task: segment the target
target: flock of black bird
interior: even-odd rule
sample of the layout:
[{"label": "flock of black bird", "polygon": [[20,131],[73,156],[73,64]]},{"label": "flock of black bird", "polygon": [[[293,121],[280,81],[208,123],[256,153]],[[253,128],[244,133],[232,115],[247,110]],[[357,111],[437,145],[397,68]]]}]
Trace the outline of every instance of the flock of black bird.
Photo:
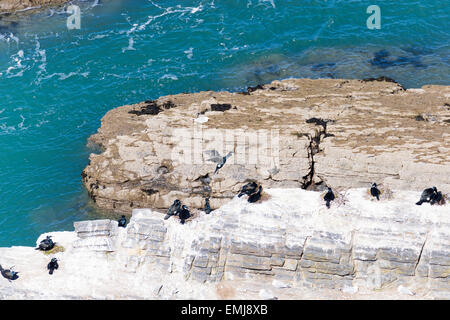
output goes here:
[{"label": "flock of black bird", "polygon": [[[35,250],[45,251],[49,251],[53,249],[55,247],[55,243],[51,238],[53,237],[49,236],[48,236],[40,242],[38,246]],[[0,271],[1,275],[9,281],[11,282],[11,280],[16,280],[19,276],[18,277],[19,272],[13,271],[13,267],[8,268],[10,269],[4,269],[0,264]],[[49,270],[49,274],[52,275],[54,271],[54,270],[58,269],[59,266],[56,258],[52,258],[50,262],[48,263],[47,268]]]},{"label": "flock of black bird", "polygon": [[[263,187],[255,182],[250,182],[242,186],[242,187],[237,196],[240,198],[243,196],[248,196],[247,201],[250,203],[256,203],[261,197]],[[169,219],[172,216],[178,216],[181,224],[184,224],[186,219],[192,216],[187,206],[182,204],[180,200],[176,199],[170,207],[164,219],[165,220]],[[425,202],[430,203],[431,205],[444,203],[444,199],[442,192],[438,191],[436,187],[432,187],[424,190],[421,195],[420,199],[415,205],[421,205]],[[215,172],[216,173],[225,163],[227,158],[231,156],[232,152],[223,157],[214,150],[210,150],[209,153],[212,158],[208,160],[218,163]],[[51,239],[51,235],[47,237],[41,241],[36,250],[47,251],[52,250],[56,243]],[[0,269],[1,275],[9,281],[18,279],[18,272],[13,271],[13,267],[4,270],[0,264]],[[327,191],[323,198],[328,209],[331,207],[331,202],[335,200],[336,196],[332,189],[329,186]],[[370,189],[370,194],[379,201],[380,199],[381,192],[378,188],[377,184],[373,183]],[[56,258],[52,258],[47,267],[51,276],[55,270],[57,270],[59,266]],[[208,215],[212,211],[210,205],[208,196],[205,200],[204,212]],[[118,227],[126,227],[126,219],[123,214],[118,221]]]},{"label": "flock of black bird", "polygon": [[[186,219],[188,219],[191,215],[189,210],[187,206],[182,204],[180,200],[176,199],[168,210],[167,215],[163,218],[166,220],[172,216],[178,216],[180,219],[180,224],[184,224]],[[209,201],[208,203],[208,208],[209,206]]]},{"label": "flock of black bird", "polygon": [[[421,195],[420,200],[415,205],[421,205],[425,202],[429,203],[432,205],[438,204],[440,205],[444,204],[444,198],[442,192],[438,191],[436,187],[432,187],[424,190]],[[324,197],[324,200],[326,204],[327,208],[330,208],[330,204],[335,198],[335,194],[329,186],[328,190]],[[378,188],[376,183],[373,183],[370,189],[370,194],[379,201],[380,199],[381,192]]]}]

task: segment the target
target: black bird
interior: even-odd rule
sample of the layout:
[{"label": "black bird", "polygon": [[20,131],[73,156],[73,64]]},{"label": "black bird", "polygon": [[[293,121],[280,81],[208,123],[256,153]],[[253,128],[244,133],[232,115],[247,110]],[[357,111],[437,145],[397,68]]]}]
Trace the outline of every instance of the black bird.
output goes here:
[{"label": "black bird", "polygon": [[47,236],[46,239],[42,240],[39,245],[37,249],[36,247],[35,250],[47,251],[52,250],[55,244],[51,238],[51,236]]},{"label": "black bird", "polygon": [[326,203],[327,208],[330,208],[330,202],[334,200],[335,198],[335,196],[331,188],[329,187],[328,186],[328,190],[324,197],[324,199]]},{"label": "black bird", "polygon": [[420,205],[424,202],[429,202],[433,199],[433,195],[438,192],[436,187],[431,187],[433,188],[428,188],[423,191],[421,195],[420,199],[416,204],[416,205]]},{"label": "black bird", "polygon": [[209,202],[209,198],[206,198],[205,201],[205,206],[204,210],[206,214],[210,214],[211,210],[211,208]]},{"label": "black bird", "polygon": [[184,204],[178,212],[178,215],[180,219],[180,223],[183,224],[184,224],[186,219],[187,219],[191,216],[188,207],[185,205]]},{"label": "black bird", "polygon": [[251,194],[256,192],[258,185],[254,182],[250,182],[242,187],[240,192],[238,195],[238,197],[240,197],[245,194],[246,195],[251,195]]},{"label": "black bird", "polygon": [[52,258],[50,262],[48,263],[47,268],[49,270],[49,274],[52,275],[55,269],[58,269],[59,265],[58,266],[57,260],[56,258]]},{"label": "black bird", "polygon": [[436,190],[433,194],[431,198],[430,204],[432,205],[437,204],[441,204],[442,200],[443,200],[443,196],[441,192]]},{"label": "black bird", "polygon": [[12,270],[14,268],[12,267],[9,269],[3,269],[1,265],[0,266],[0,271],[2,275],[4,278],[8,279],[9,282],[11,282],[11,280],[16,280],[18,277],[18,273],[20,272],[16,272]]},{"label": "black bird", "polygon": [[231,156],[233,152],[229,152],[226,156],[222,157],[216,150],[209,150],[205,151],[205,154],[209,155],[211,158],[206,161],[211,161],[217,163],[217,165],[214,174],[218,172],[217,171],[223,167],[226,162],[227,159]]},{"label": "black bird", "polygon": [[377,198],[377,200],[381,200],[379,198],[379,196],[381,193],[379,189],[377,188],[377,184],[375,183],[373,183],[371,188],[370,191],[370,192],[372,196]]},{"label": "black bird", "polygon": [[168,211],[165,217],[164,216],[164,220],[166,220],[172,216],[173,215],[177,215],[178,212],[181,206],[181,201],[177,199],[176,199],[168,210]]},{"label": "black bird", "polygon": [[118,226],[120,227],[124,227],[125,229],[126,223],[126,219],[124,215],[122,215],[120,219],[118,221]]},{"label": "black bird", "polygon": [[248,202],[253,203],[259,200],[261,196],[262,188],[262,186],[260,185],[257,192],[254,193],[249,196],[248,201]]}]

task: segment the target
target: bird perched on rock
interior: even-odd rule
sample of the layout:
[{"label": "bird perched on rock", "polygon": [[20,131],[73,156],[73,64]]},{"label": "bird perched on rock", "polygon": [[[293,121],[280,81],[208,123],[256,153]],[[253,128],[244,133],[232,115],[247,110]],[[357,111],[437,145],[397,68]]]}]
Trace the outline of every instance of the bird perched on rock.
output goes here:
[{"label": "bird perched on rock", "polygon": [[329,187],[328,186],[328,190],[324,197],[324,199],[326,203],[327,208],[330,208],[330,202],[334,200],[335,198],[335,196],[331,188]]},{"label": "bird perched on rock", "polygon": [[381,193],[379,189],[377,188],[377,184],[375,183],[373,183],[371,187],[370,192],[372,196],[377,198],[377,200],[380,200],[379,197]]},{"label": "bird perched on rock", "polygon": [[210,214],[211,210],[210,203],[209,204],[209,200],[208,196],[205,200],[205,206],[204,210],[206,214]]},{"label": "bird perched on rock", "polygon": [[181,201],[177,199],[176,199],[168,210],[168,211],[165,217],[164,216],[164,220],[166,220],[172,216],[173,215],[177,215],[179,208],[180,210],[181,205]]},{"label": "bird perched on rock", "polygon": [[46,239],[42,240],[37,248],[34,249],[36,250],[47,251],[52,250],[55,244],[51,238],[51,236],[47,236]]},{"label": "bird perched on rock", "polygon": [[188,207],[185,205],[183,205],[178,211],[178,215],[180,219],[180,223],[183,224],[184,224],[186,219],[187,219],[191,216]]},{"label": "bird perched on rock", "polygon": [[249,182],[251,183],[248,183],[242,187],[240,192],[238,195],[238,197],[241,197],[243,195],[248,195],[248,196],[252,194],[253,193],[255,193],[258,187],[257,183],[253,182]]},{"label": "bird perched on rock", "polygon": [[48,263],[47,268],[49,270],[49,274],[52,275],[55,269],[58,269],[59,265],[58,266],[57,260],[56,258],[52,258],[50,262]]},{"label": "bird perched on rock", "polygon": [[442,204],[444,203],[444,199],[442,193],[436,189],[431,198],[430,204],[432,205],[437,204]]},{"label": "bird perched on rock", "polygon": [[0,272],[1,274],[4,278],[8,279],[9,282],[11,282],[11,280],[16,280],[18,277],[18,273],[20,272],[16,272],[12,270],[14,268],[12,267],[9,269],[3,269],[1,265],[0,266]]},{"label": "bird perched on rock", "polygon": [[204,153],[210,156],[211,158],[206,161],[211,161],[217,163],[217,165],[214,174],[218,172],[217,171],[223,167],[226,162],[226,161],[233,153],[234,152],[229,152],[227,155],[222,157],[218,151],[214,150],[206,150]]},{"label": "bird perched on rock", "polygon": [[118,221],[118,226],[120,227],[124,227],[125,229],[126,225],[126,219],[124,215],[122,215],[120,219]]},{"label": "bird perched on rock", "polygon": [[258,188],[258,189],[259,190],[254,193],[250,194],[248,198],[248,202],[253,203],[257,201],[261,198],[262,187],[261,184]]},{"label": "bird perched on rock", "polygon": [[429,202],[433,199],[433,195],[438,192],[436,187],[431,187],[433,188],[428,188],[423,191],[421,195],[420,200],[415,204],[418,205],[422,205],[423,202]]}]

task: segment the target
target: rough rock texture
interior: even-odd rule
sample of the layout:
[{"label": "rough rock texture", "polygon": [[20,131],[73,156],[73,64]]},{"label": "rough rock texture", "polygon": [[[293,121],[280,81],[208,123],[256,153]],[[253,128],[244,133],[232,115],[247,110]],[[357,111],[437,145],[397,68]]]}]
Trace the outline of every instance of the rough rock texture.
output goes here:
[{"label": "rough rock texture", "polygon": [[118,228],[117,222],[108,220],[75,222],[75,232],[52,233],[54,240],[66,250],[54,254],[60,261],[60,268],[50,277],[44,268],[52,256],[24,247],[0,248],[0,264],[7,267],[15,264],[15,270],[20,272],[20,278],[12,283],[0,278],[0,298],[4,299],[49,297],[65,299],[93,298],[108,299],[122,298],[247,299],[304,299],[439,298],[450,299],[450,223],[449,206],[414,205],[421,192],[394,191],[391,199],[373,200],[366,189],[351,189],[337,197],[328,210],[325,206],[321,193],[299,189],[266,189],[265,200],[258,203],[248,203],[245,198],[235,198],[209,215],[199,212],[182,226],[176,216],[164,221],[164,215],[149,209],[135,209],[127,228]]},{"label": "rough rock texture", "polygon": [[55,5],[59,5],[68,2],[68,0],[0,0],[0,13],[7,12],[13,12],[23,10],[29,8],[41,7]]},{"label": "rough rock texture", "polygon": [[[177,197],[190,206],[199,208],[204,205],[203,198],[209,195],[212,207],[216,208],[232,197],[246,181],[255,180],[267,188],[281,188],[299,187],[313,189],[327,185],[337,188],[366,187],[375,182],[391,189],[418,190],[434,185],[446,193],[450,192],[450,86],[425,86],[421,89],[404,89],[398,83],[386,81],[289,79],[250,89],[243,93],[215,92],[210,91],[161,97],[157,100],[117,108],[110,111],[103,117],[101,128],[90,139],[90,143],[100,145],[102,153],[90,155],[90,163],[83,172],[83,181],[97,206],[129,213],[136,207],[167,208]],[[223,168],[213,175],[216,165],[203,152],[214,148],[222,155],[235,151]]]}]

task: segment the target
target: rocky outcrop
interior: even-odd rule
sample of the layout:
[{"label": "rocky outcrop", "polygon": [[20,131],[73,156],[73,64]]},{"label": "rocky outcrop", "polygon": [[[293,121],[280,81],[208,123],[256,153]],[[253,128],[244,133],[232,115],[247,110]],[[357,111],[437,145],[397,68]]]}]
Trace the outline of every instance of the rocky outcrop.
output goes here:
[{"label": "rocky outcrop", "polygon": [[[245,182],[257,181],[267,188],[302,188],[310,190],[321,190],[327,185],[340,189],[369,186],[373,182],[383,185],[385,189],[418,190],[434,185],[446,193],[450,192],[450,119],[450,86],[425,86],[420,89],[406,89],[387,78],[361,80],[309,79],[289,79],[251,88],[244,92],[204,92],[166,96],[155,100],[113,109],[103,117],[101,128],[89,140],[90,144],[100,146],[101,152],[91,154],[89,164],[83,172],[82,177],[90,195],[98,206],[131,214],[132,209],[146,207],[165,209],[178,197],[190,207],[202,208],[206,196],[210,196],[212,208],[216,208],[233,197]],[[234,151],[223,167],[214,175],[216,165],[203,151],[215,149],[222,155]]]},{"label": "rocky outcrop", "polygon": [[0,13],[11,13],[31,8],[40,8],[49,6],[60,5],[64,3],[68,2],[68,0],[2,0],[0,3]]},{"label": "rocky outcrop", "polygon": [[[414,205],[421,193],[393,190],[391,199],[374,200],[365,189],[351,189],[344,193],[338,194],[330,209],[326,208],[321,193],[299,189],[270,189],[265,191],[265,200],[257,203],[248,203],[245,197],[235,198],[210,214],[198,211],[182,226],[176,216],[164,221],[164,215],[149,209],[135,209],[127,228],[118,228],[117,222],[109,220],[84,221],[75,223],[75,232],[52,233],[54,241],[65,250],[49,255],[24,247],[0,248],[0,264],[8,267],[14,265],[21,277],[12,283],[0,278],[0,295],[3,299],[22,297],[32,298],[53,297],[66,299],[87,298],[114,299],[120,298],[199,299],[281,299],[330,298],[334,299],[409,298],[450,298],[450,218],[448,206]],[[60,268],[50,277],[44,266],[54,256],[59,259]]]}]

